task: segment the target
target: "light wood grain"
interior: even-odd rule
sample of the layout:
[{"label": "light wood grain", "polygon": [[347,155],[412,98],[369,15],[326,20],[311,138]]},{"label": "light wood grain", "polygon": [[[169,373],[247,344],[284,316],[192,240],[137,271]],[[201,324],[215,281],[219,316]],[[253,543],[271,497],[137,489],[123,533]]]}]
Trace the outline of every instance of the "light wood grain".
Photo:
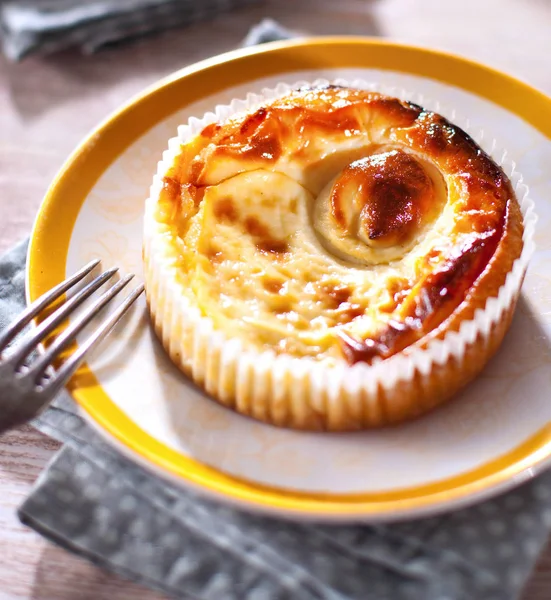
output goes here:
[{"label": "light wood grain", "polygon": [[[35,212],[52,177],[80,138],[93,126],[131,96],[170,71],[239,45],[251,25],[269,15],[289,27],[315,34],[356,34],[381,36],[455,52],[500,67],[551,94],[551,70],[548,63],[551,52],[551,3],[546,0],[338,0],[271,0],[187,29],[180,29],[89,58],[72,51],[44,59],[31,59],[17,66],[0,63],[0,252],[28,234]],[[31,599],[66,600],[77,598],[88,600],[160,600],[162,596],[106,573],[50,545],[18,523],[14,511],[30,490],[31,485],[59,445],[27,427],[0,437],[0,600]],[[551,596],[551,548],[546,551],[526,589],[522,600],[549,600]]]}]

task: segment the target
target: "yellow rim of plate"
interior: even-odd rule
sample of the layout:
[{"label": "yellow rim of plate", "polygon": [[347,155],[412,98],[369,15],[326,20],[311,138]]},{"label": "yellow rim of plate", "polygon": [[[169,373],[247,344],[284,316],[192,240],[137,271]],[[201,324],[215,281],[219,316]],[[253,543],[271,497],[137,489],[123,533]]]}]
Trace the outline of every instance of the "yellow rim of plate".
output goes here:
[{"label": "yellow rim of plate", "polygon": [[[450,54],[377,39],[346,37],[329,37],[271,43],[258,47],[231,52],[190,66],[161,81],[131,101],[104,122],[83,141],[65,164],[51,185],[39,210],[32,233],[28,256],[27,292],[30,302],[65,278],[67,257],[74,224],[89,191],[107,168],[130,144],[156,124],[183,107],[226,88],[268,76],[310,69],[363,67],[393,70],[430,78],[456,86],[492,101],[519,116],[551,139],[551,99],[525,83],[491,68]],[[164,473],[215,495],[252,508],[306,516],[388,518],[400,514],[419,514],[471,498],[485,496],[529,475],[551,457],[551,423],[514,450],[467,473],[426,485],[377,493],[340,494],[304,493],[274,488],[226,475],[170,448],[144,432],[109,398],[91,371],[84,367],[71,381],[69,387],[76,401],[98,425],[110,434],[142,463],[160,468]]]}]

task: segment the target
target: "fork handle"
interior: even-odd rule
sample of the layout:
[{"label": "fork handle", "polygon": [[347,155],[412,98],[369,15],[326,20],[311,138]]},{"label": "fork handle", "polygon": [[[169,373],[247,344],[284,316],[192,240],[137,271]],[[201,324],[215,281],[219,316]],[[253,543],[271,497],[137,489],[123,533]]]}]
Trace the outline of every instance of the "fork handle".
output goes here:
[{"label": "fork handle", "polygon": [[1,393],[2,386],[1,369],[0,370],[0,435],[9,430],[20,426],[27,423],[40,415],[49,404],[52,399],[52,396],[42,395],[35,395],[15,394],[8,396]]}]

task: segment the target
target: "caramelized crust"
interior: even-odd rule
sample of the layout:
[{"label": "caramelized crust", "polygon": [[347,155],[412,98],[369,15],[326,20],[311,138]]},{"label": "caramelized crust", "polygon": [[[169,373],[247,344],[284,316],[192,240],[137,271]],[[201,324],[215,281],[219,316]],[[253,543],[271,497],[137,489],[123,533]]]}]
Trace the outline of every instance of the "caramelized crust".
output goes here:
[{"label": "caramelized crust", "polygon": [[437,202],[434,191],[434,184],[423,168],[413,156],[403,151],[394,150],[372,155],[355,161],[345,168],[335,183],[330,194],[330,213],[336,227],[349,232],[357,222],[357,236],[368,245],[382,247],[394,246],[408,241],[418,230],[420,225],[434,209]]},{"label": "caramelized crust", "polygon": [[[322,88],[298,90],[251,113],[237,116],[223,124],[210,124],[192,142],[182,147],[181,154],[166,177],[160,200],[161,219],[175,229],[179,238],[183,240],[208,191],[240,174],[264,170],[284,174],[300,184],[315,201],[310,215],[321,245],[339,261],[350,261],[351,266],[366,268],[409,260],[413,246],[426,238],[432,226],[444,232],[428,252],[417,258],[408,278],[395,278],[385,302],[379,302],[376,328],[369,331],[347,327],[367,315],[374,308],[355,299],[349,285],[313,282],[322,312],[329,311],[333,318],[332,341],[349,364],[387,357],[455,328],[497,291],[522,248],[522,218],[510,184],[504,173],[465,132],[438,115],[410,103],[365,91],[331,86]],[[270,224],[253,215],[245,215],[234,197],[216,199],[211,212],[218,223],[235,226],[251,239],[258,254],[282,261],[293,249],[293,236],[275,234]],[[262,281],[263,290],[280,298],[281,316],[300,310],[285,296],[285,281],[278,275]],[[205,255],[212,270],[224,262],[224,250],[209,241]]]},{"label": "caramelized crust", "polygon": [[325,88],[305,89],[299,90],[258,109],[253,113],[234,118],[225,124],[209,124],[192,144],[187,145],[174,168],[174,179],[199,186],[217,184],[222,180],[218,166],[223,162],[225,169],[223,178],[243,172],[275,165],[283,158],[300,166],[302,170],[313,171],[325,157],[326,144],[334,139],[340,144],[343,138],[364,138],[366,142],[374,142],[376,137],[385,130],[414,125],[422,111],[419,107],[399,100],[360,90],[329,86]]}]

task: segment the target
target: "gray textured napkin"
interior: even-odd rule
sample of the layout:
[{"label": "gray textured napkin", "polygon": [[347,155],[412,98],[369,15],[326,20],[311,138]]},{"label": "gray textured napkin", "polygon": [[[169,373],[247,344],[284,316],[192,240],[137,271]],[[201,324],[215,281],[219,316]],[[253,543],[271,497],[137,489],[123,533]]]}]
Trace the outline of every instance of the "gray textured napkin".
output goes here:
[{"label": "gray textured napkin", "polygon": [[[518,597],[551,530],[551,472],[547,472],[518,489],[493,500],[437,517],[390,525],[331,526],[294,523],[251,515],[207,501],[191,492],[178,490],[125,459],[102,441],[83,421],[67,393],[63,393],[35,422],[38,429],[64,443],[18,512],[22,521],[53,542],[109,570],[181,599],[231,600],[510,600]],[[0,330],[23,309],[26,241],[0,259]],[[268,20],[255,29],[246,41],[250,43],[288,36],[288,32]]]},{"label": "gray textured napkin", "polygon": [[3,52],[10,60],[18,60],[32,53],[48,53],[68,47],[77,46],[87,53],[93,52],[107,45],[170,28],[194,23],[234,7],[252,3],[258,0],[9,0],[4,2],[0,2],[0,30]]}]

